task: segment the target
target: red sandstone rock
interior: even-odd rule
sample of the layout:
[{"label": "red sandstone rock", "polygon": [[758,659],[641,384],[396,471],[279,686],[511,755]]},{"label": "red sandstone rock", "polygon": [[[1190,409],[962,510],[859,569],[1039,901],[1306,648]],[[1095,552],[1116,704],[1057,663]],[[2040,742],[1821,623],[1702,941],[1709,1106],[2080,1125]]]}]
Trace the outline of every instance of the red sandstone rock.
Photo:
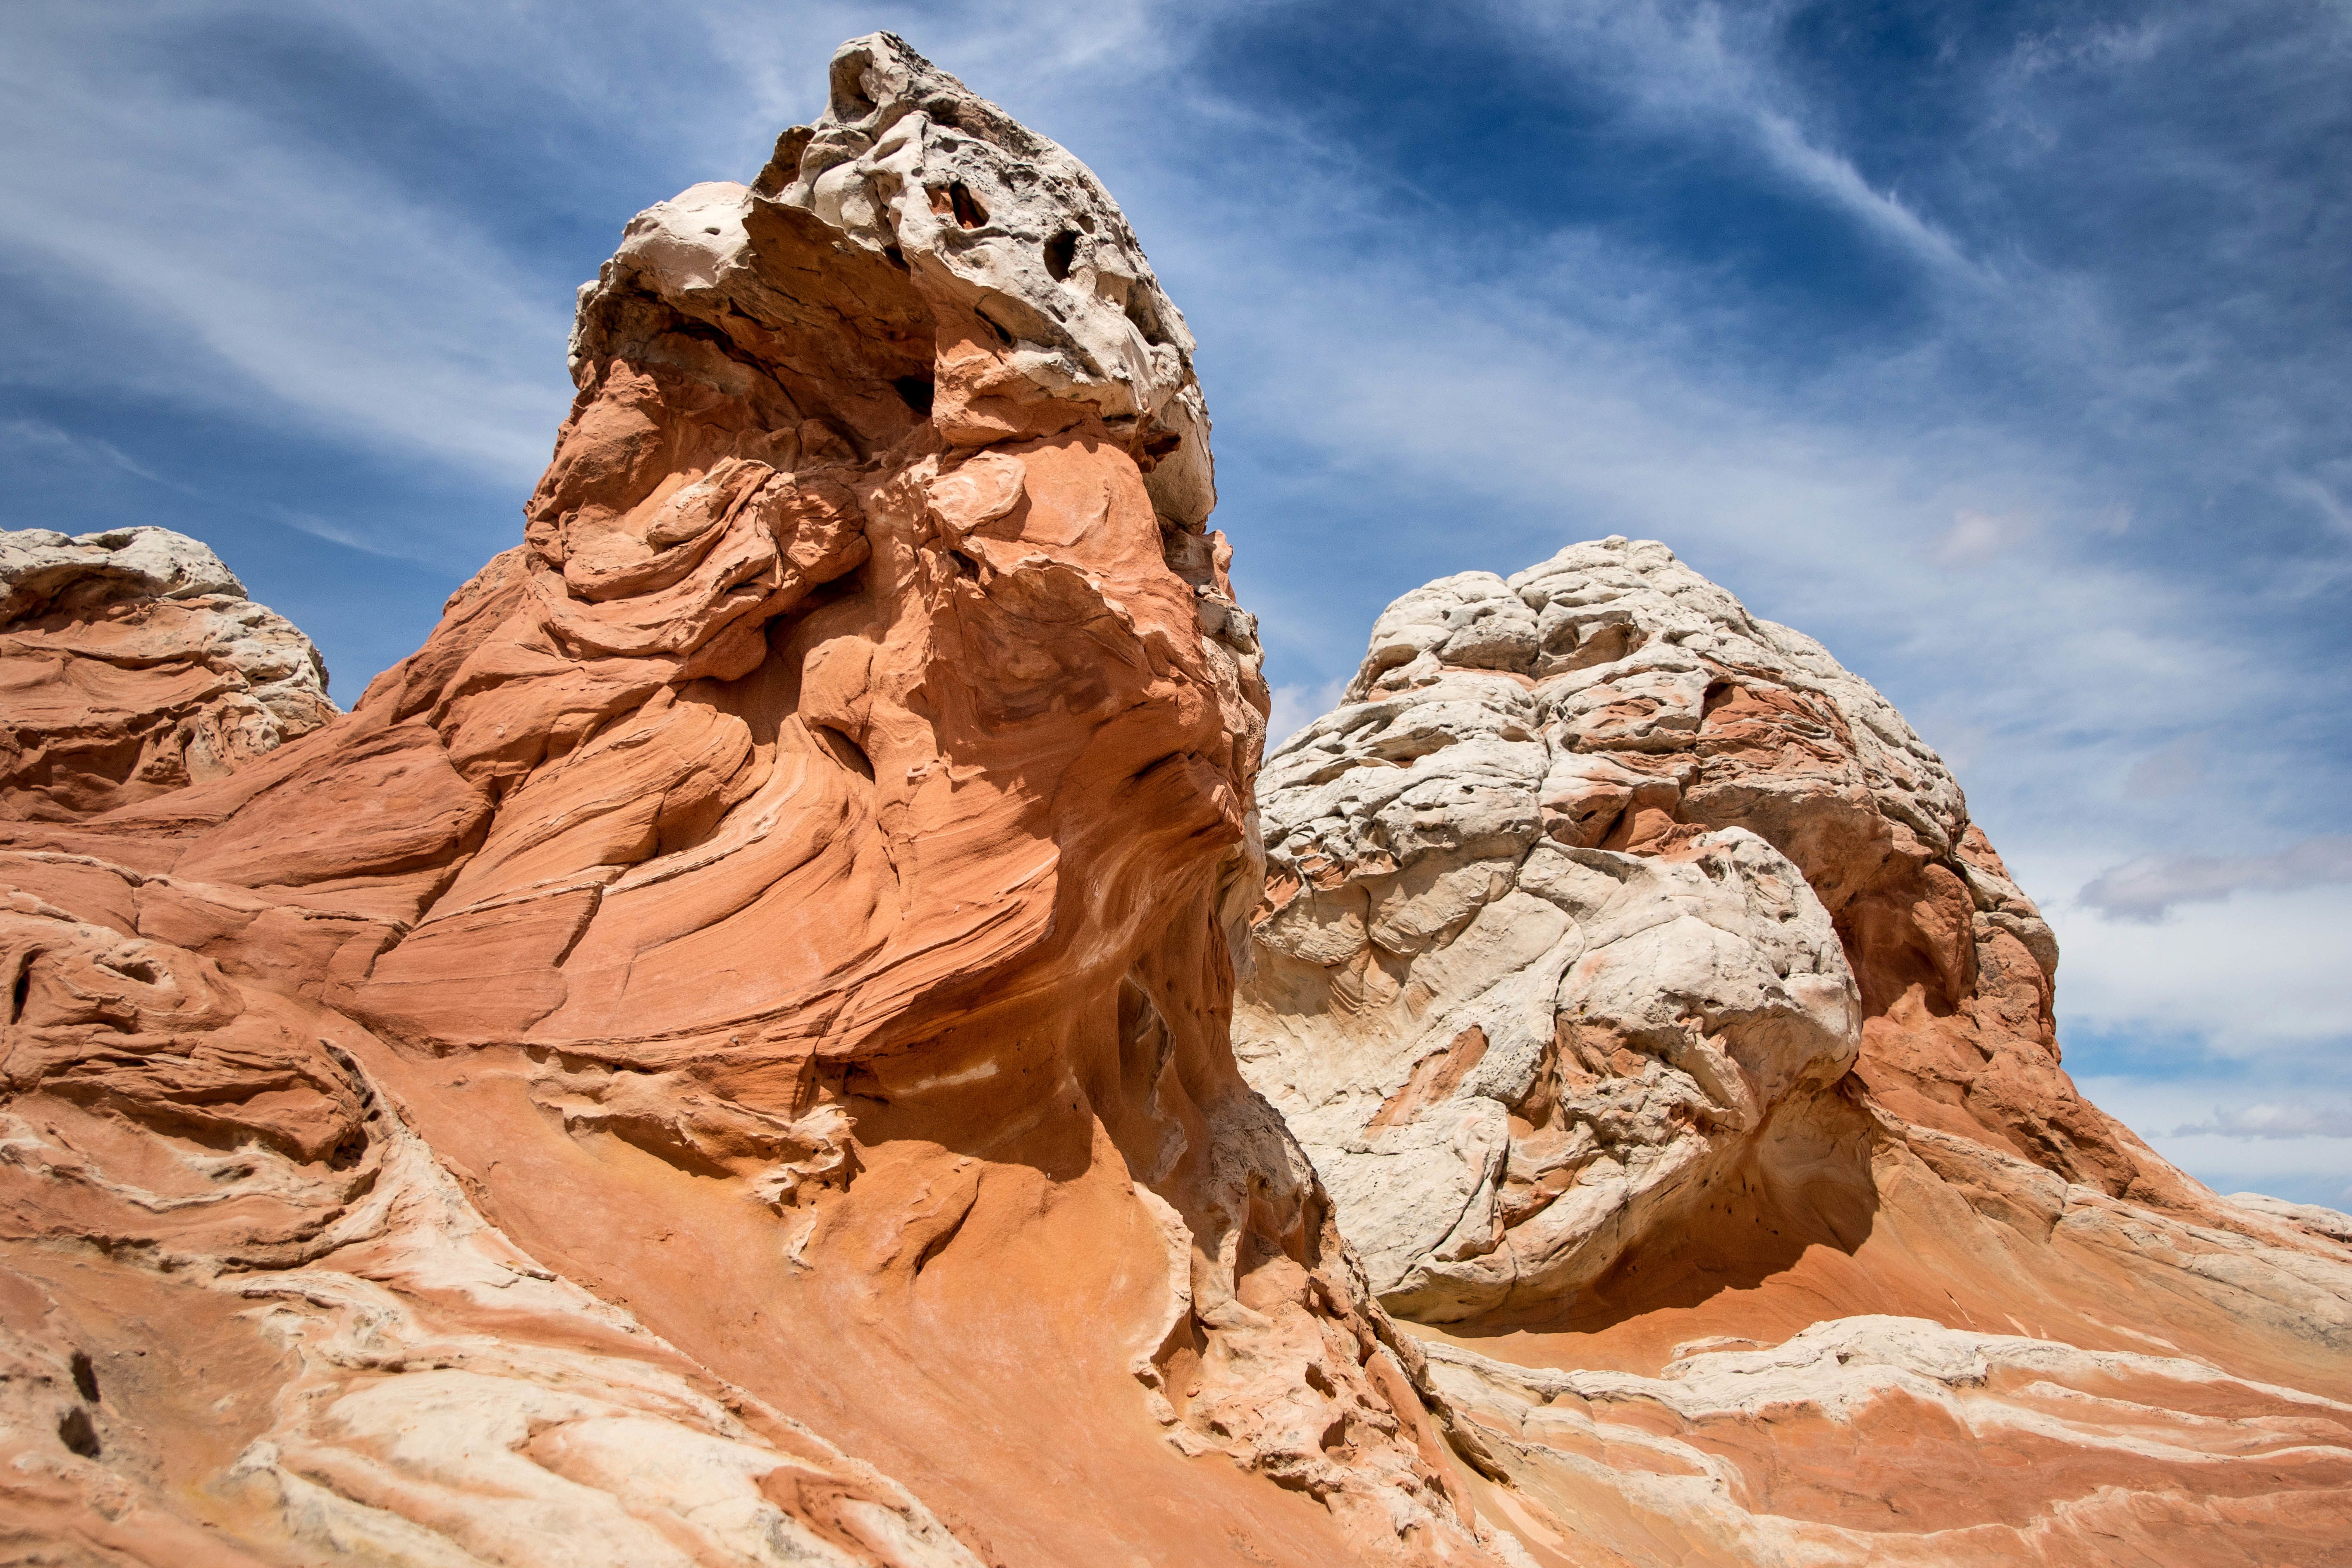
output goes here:
[{"label": "red sandstone rock", "polygon": [[573,405],[517,547],[455,595],[432,637],[335,722],[231,771],[76,823],[9,829],[0,1181],[5,1514],[25,1549],[131,1562],[1177,1563],[1490,1561],[1418,1348],[1374,1305],[1297,1143],[1236,1072],[1227,1040],[1233,935],[1260,892],[1248,805],[1267,708],[1251,618],[1232,605],[1190,338],[1117,209],[1085,168],[881,34],[844,47],[824,120],[787,134],[753,185],[702,184],[640,216],[579,308]]},{"label": "red sandstone rock", "polygon": [[216,777],[332,718],[324,666],[311,642],[285,619],[247,599],[244,586],[210,548],[162,528],[137,527],[73,538],[45,530],[0,531],[0,818],[66,821]]}]

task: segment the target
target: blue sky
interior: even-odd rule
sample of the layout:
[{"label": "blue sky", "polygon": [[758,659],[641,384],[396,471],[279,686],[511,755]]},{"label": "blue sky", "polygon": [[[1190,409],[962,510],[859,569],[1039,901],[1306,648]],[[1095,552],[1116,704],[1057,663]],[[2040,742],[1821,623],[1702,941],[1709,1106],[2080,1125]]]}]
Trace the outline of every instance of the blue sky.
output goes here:
[{"label": "blue sky", "polygon": [[85,529],[152,521],[199,534],[325,648],[341,700],[421,639],[448,590],[509,542],[563,407],[570,300],[636,210],[704,178],[748,178],[782,127],[814,114],[835,43],[887,26],[1092,164],[1121,201],[1198,336],[1240,586],[1265,623],[1284,724],[1327,704],[1386,600],[1435,574],[1528,565],[1567,542],[1616,532],[1661,538],[1762,614],[1805,628],[1888,693],[1961,775],[1976,815],[2062,933],[2061,1024],[2071,1066],[2095,1096],[2209,1182],[2350,1207],[2352,1199],[2352,10],[2339,4],[2137,5],[1193,4],[850,5],[12,1],[0,30],[0,525]]}]

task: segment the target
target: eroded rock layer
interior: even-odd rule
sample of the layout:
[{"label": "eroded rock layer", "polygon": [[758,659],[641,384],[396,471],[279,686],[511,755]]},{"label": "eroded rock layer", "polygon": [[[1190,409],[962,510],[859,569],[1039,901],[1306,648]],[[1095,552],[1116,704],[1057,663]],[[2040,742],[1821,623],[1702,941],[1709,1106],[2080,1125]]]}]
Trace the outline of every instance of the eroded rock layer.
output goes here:
[{"label": "eroded rock layer", "polygon": [[1116,206],[1087,171],[884,34],[836,56],[826,116],[785,136],[751,185],[701,184],[641,216],[579,305],[572,408],[516,547],[456,594],[428,642],[323,729],[184,788],[5,836],[5,1020],[0,1530],[29,1554],[140,1563],[1079,1564],[1490,1561],[1423,1358],[1374,1302],[1298,1144],[1235,1069],[1227,1037],[1234,937],[1263,886],[1248,815],[1266,706],[1252,620],[1232,603],[1190,337]]},{"label": "eroded rock layer", "polygon": [[194,539],[157,527],[135,527],[74,537],[46,530],[0,531],[0,819],[71,820],[226,773],[334,717],[323,663],[310,640],[287,620],[248,598],[244,585],[212,550]]},{"label": "eroded rock layer", "polygon": [[1482,1497],[1543,1563],[2322,1562],[2352,1529],[2352,1232],[2339,1216],[2216,1198],[2080,1098],[2061,1067],[2051,1012],[2057,943],[1976,826],[1950,774],[1882,697],[1803,635],[1757,618],[1659,545],[1615,538],[1573,547],[1509,579],[1469,572],[1409,593],[1382,616],[1342,704],[1279,747],[1259,784],[1270,876],[1234,1026],[1243,1067],[1306,1142],[1381,1300],[1423,1325],[1440,1388],[1484,1436]]}]

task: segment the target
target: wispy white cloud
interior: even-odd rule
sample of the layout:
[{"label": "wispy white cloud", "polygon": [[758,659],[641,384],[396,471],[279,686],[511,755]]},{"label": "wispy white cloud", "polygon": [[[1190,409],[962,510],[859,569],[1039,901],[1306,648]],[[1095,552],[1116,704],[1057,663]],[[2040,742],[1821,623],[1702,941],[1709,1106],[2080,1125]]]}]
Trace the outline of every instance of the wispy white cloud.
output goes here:
[{"label": "wispy white cloud", "polygon": [[[2339,977],[2352,971],[2352,889],[2339,884],[2279,891],[2243,890],[2228,902],[2186,902],[2160,924],[2113,919],[2063,899],[2044,902],[2063,952],[2056,991],[2062,1039],[2080,1030],[2112,1040],[2137,1037],[2155,1042],[2190,1041],[2216,1058],[2266,1062],[2313,1078],[2339,1062],[2352,1068],[2337,1048],[2352,1039],[2352,996]],[[2013,872],[2064,887],[2066,860],[2031,849],[2008,858]],[[2151,1050],[2152,1070],[2165,1070],[2163,1050]]]},{"label": "wispy white cloud", "polygon": [[267,508],[267,516],[292,530],[368,555],[383,559],[430,562],[431,555],[412,547],[404,549],[394,541],[308,512],[282,507]]},{"label": "wispy white cloud", "polygon": [[1764,44],[1790,10],[1778,3],[1729,8],[1708,0],[1571,0],[1568,5],[1492,0],[1489,8],[1528,38],[1540,41],[1566,63],[1589,72],[1606,64],[1606,74],[1649,117],[1704,123],[1732,135],[1780,176],[1956,279],[1982,279],[1986,268],[1965,255],[1957,240],[1895,191],[1874,184],[1832,139],[1808,126],[1806,100],[1770,69]]},{"label": "wispy white cloud", "polygon": [[2352,1138],[2352,1103],[2319,1104],[2305,1103],[2285,1104],[2265,1102],[2221,1110],[2202,1121],[2172,1128],[2168,1137],[2211,1136],[2271,1139]]},{"label": "wispy white cloud", "polygon": [[2200,732],[2176,738],[2134,763],[2125,779],[2124,793],[2128,796],[2150,799],[2163,799],[2180,795],[2200,787],[2207,779],[2207,760],[2211,749],[2210,738]]},{"label": "wispy white cloud", "polygon": [[[560,368],[570,300],[532,280],[457,211],[424,205],[335,150],[288,141],[271,123],[236,103],[183,92],[147,73],[136,56],[103,46],[107,16],[47,7],[41,47],[0,51],[0,142],[44,154],[0,159],[0,247],[53,296],[56,308],[123,311],[145,322],[163,353],[189,362],[170,390],[186,402],[257,420],[298,420],[361,445],[525,482],[542,462],[568,393]],[[84,366],[85,390],[106,390],[114,367]]]},{"label": "wispy white cloud", "polygon": [[156,485],[166,482],[111,443],[96,437],[68,431],[48,421],[37,419],[0,419],[0,447],[15,454],[18,460],[34,459],[87,469],[102,469],[126,473]]},{"label": "wispy white cloud", "polygon": [[2133,1126],[2160,1154],[2225,1193],[2249,1191],[2343,1209],[2352,1207],[2352,1107],[2339,1090],[2320,1090],[2308,1109],[2280,1098],[2280,1085],[2193,1074],[2161,1080],[2144,1077],[2077,1076],[2078,1087],[2096,1103]]},{"label": "wispy white cloud", "polygon": [[1945,532],[1937,548],[1937,557],[1948,563],[1966,565],[1981,565],[2005,554],[2032,537],[2035,527],[2032,518],[2021,513],[1993,514],[1965,508],[1956,510],[1951,527]]},{"label": "wispy white cloud", "polygon": [[2329,836],[2311,838],[2274,854],[2234,857],[2204,855],[2144,858],[2113,868],[2083,887],[2076,898],[2081,904],[2114,919],[2154,923],[2183,903],[2221,901],[2245,890],[2290,890],[2352,881],[2352,836]]},{"label": "wispy white cloud", "polygon": [[1267,745],[1269,751],[1338,705],[1348,678],[1337,678],[1315,687],[1301,683],[1279,685],[1272,689],[1273,704],[1267,728]]}]

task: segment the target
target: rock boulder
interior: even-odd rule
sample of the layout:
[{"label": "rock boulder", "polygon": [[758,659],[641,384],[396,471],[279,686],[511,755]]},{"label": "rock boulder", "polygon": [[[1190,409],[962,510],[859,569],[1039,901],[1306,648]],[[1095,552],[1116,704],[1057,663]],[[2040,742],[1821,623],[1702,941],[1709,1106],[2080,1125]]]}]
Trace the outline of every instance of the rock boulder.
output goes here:
[{"label": "rock boulder", "polygon": [[294,625],[248,598],[243,584],[207,545],[163,528],[141,526],[70,537],[47,530],[0,531],[0,686],[6,714],[0,721],[0,818],[66,822],[214,778],[323,724],[339,711],[327,696],[327,672],[316,647]]},{"label": "rock boulder", "polygon": [[1406,594],[1381,616],[1343,702],[1276,749],[1259,784],[1270,877],[1234,1020],[1243,1068],[1297,1129],[1383,1301],[1421,1326],[1438,1385],[1486,1447],[1479,1499],[1540,1562],[1872,1563],[2326,1561],[2352,1520],[2352,1219],[2265,1200],[2217,1198],[2083,1100],[2063,1069],[2053,1021],[2055,939],[1976,826],[1950,773],[1884,699],[1806,636],[1759,619],[1653,542],[1580,543],[1511,578],[1464,573]]}]

